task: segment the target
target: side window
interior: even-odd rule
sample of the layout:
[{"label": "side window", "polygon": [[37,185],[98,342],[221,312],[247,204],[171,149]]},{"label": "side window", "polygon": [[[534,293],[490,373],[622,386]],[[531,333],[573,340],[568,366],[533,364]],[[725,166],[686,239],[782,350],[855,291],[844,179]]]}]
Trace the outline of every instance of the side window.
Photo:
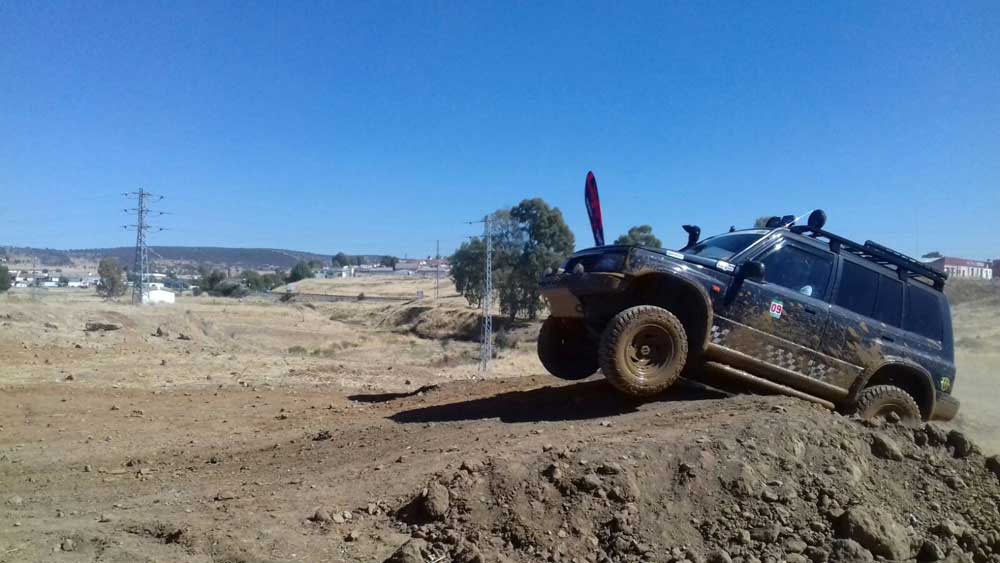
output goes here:
[{"label": "side window", "polygon": [[906,312],[903,325],[905,330],[914,332],[930,339],[938,341],[942,341],[942,326],[941,309],[938,295],[929,289],[924,289],[911,284],[907,289]]},{"label": "side window", "polygon": [[902,305],[903,291],[902,284],[899,280],[882,275],[879,279],[878,295],[874,317],[877,320],[893,326],[900,326],[902,313]]},{"label": "side window", "polygon": [[763,258],[762,262],[765,266],[765,278],[767,282],[774,283],[793,290],[807,296],[822,298],[830,278],[832,270],[832,256],[824,256],[803,250],[787,244],[779,247]]},{"label": "side window", "polygon": [[877,290],[877,286],[879,274],[869,269],[848,260],[843,260],[842,274],[839,282],[835,304],[862,315],[871,316],[874,310]]}]

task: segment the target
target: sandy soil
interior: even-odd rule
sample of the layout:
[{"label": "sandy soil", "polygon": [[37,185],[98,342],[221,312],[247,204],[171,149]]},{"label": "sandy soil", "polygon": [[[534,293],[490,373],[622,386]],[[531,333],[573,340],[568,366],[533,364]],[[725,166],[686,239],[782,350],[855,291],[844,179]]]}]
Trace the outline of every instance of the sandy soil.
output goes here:
[{"label": "sandy soil", "polygon": [[[433,474],[455,470],[471,457],[494,456],[513,458],[549,448],[641,435],[654,426],[660,441],[742,427],[772,407],[815,410],[789,398],[734,397],[685,386],[652,403],[625,402],[597,379],[567,385],[546,375],[534,355],[533,325],[509,328],[514,347],[502,350],[490,377],[478,377],[478,346],[468,339],[468,319],[475,314],[457,298],[408,304],[271,302],[182,297],[174,307],[135,308],[101,301],[84,292],[51,292],[37,302],[17,292],[0,300],[0,561],[381,561],[411,536],[391,515]],[[997,304],[968,303],[954,310],[959,369],[956,392],[964,402],[960,424],[991,451],[999,451],[1000,410],[990,402],[992,371],[1000,364]],[[428,280],[413,280],[414,287],[361,287],[346,282],[341,290],[406,294]],[[308,520],[321,506],[340,520],[323,526]],[[84,331],[88,322],[111,323],[120,329]]]},{"label": "sandy soil", "polygon": [[956,360],[958,371],[954,393],[963,403],[956,424],[965,429],[990,451],[1000,452],[1000,406],[995,399],[998,389],[998,376],[1000,372],[1000,300],[989,299],[960,304],[953,308],[953,324],[955,336]]}]

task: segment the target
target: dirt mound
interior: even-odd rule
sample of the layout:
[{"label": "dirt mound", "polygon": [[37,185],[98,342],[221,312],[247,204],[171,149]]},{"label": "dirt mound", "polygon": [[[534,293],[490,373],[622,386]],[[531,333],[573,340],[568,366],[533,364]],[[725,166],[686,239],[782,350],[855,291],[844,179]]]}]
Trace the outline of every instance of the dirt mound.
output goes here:
[{"label": "dirt mound", "polygon": [[[475,341],[480,340],[482,316],[480,312],[466,307],[419,305],[390,306],[385,309],[385,317],[382,324],[397,330],[411,333],[421,338],[441,340],[450,339],[454,340]],[[537,339],[540,323],[520,320],[514,321],[502,316],[494,316],[493,325],[497,340],[496,344],[500,348],[516,347],[520,342],[533,342]]]},{"label": "dirt mound", "polygon": [[770,408],[744,422],[716,424],[706,432],[676,436],[677,427],[633,428],[614,439],[588,440],[570,445],[547,445],[533,457],[501,455],[465,459],[458,471],[437,476],[395,513],[399,527],[414,539],[394,554],[390,561],[665,561],[676,562],[779,561],[798,562],[898,560],[1000,561],[999,460],[983,457],[961,432],[946,433],[933,424],[914,429],[893,425],[872,427],[804,405],[771,403]]},{"label": "dirt mound", "polygon": [[478,338],[481,317],[478,311],[466,308],[444,307],[439,307],[431,305],[409,305],[400,307],[396,306],[387,308],[387,315],[384,321],[384,325],[399,330],[410,332],[422,338],[441,339],[469,340]]}]

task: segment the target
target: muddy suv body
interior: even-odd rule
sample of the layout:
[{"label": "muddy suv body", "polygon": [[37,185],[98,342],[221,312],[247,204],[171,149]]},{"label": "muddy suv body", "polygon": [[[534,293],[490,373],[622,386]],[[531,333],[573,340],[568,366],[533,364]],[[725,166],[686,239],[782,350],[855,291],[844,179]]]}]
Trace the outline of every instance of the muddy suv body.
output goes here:
[{"label": "muddy suv body", "polygon": [[695,237],[680,251],[628,246],[603,246],[574,253],[559,272],[544,277],[540,285],[552,311],[539,337],[539,357],[553,375],[568,379],[587,377],[600,368],[614,386],[630,395],[649,396],[660,392],[682,375],[712,374],[726,376],[772,391],[786,393],[842,409],[856,409],[866,416],[896,414],[904,418],[949,420],[955,416],[959,402],[950,395],[956,373],[949,305],[943,293],[945,275],[915,260],[870,241],[861,245],[815,227],[738,230],[697,242]]}]

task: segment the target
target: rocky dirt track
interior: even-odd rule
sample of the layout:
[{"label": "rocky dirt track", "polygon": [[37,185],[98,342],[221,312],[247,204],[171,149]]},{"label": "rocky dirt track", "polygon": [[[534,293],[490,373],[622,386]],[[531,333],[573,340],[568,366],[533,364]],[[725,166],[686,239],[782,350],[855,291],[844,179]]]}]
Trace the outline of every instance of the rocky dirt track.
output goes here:
[{"label": "rocky dirt track", "polygon": [[[7,360],[0,395],[0,561],[187,561],[210,562],[304,561],[491,562],[570,561],[724,562],[729,561],[1000,561],[1000,461],[980,453],[964,434],[947,427],[868,426],[795,399],[731,395],[692,384],[681,385],[653,402],[625,401],[598,378],[567,384],[542,375],[469,380],[467,361],[442,362],[439,343],[378,327],[393,318],[415,332],[424,314],[368,308],[354,315],[337,308],[251,305],[248,313],[272,325],[258,338],[228,303],[222,313],[196,303],[155,320],[95,315],[91,309],[15,305],[0,344]],[[527,364],[533,348],[528,344],[502,353],[500,375]],[[117,322],[122,327],[103,336],[82,336],[85,320]],[[286,356],[284,338],[308,340],[307,353]],[[185,342],[176,338],[182,322],[207,327]],[[354,343],[329,356],[327,340]],[[218,372],[227,360],[240,365],[237,376]],[[151,336],[158,323],[171,327],[171,337]],[[457,341],[446,352],[461,357],[465,346]],[[389,354],[377,354],[377,342],[390,342]],[[355,372],[363,383],[339,382]],[[129,380],[130,363],[143,375]]]}]

